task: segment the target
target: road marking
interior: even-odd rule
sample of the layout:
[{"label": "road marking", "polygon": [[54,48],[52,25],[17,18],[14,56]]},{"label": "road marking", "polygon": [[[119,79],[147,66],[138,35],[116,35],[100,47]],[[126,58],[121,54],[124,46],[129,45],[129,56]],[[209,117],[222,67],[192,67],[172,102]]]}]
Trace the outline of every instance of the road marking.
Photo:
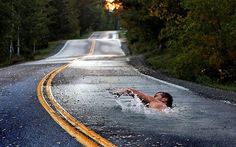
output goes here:
[{"label": "road marking", "polygon": [[94,37],[95,32],[94,31],[88,39],[90,39],[88,40],[92,39],[93,35]]},{"label": "road marking", "polygon": [[187,91],[189,91],[189,89],[182,86],[167,82],[168,81],[161,80],[156,78],[142,73],[137,69],[132,66],[133,70],[140,74],[141,75],[155,81],[157,81],[167,85],[169,85],[176,88]]},{"label": "road marking", "polygon": [[67,66],[66,66],[57,70],[53,73],[50,76],[47,82],[46,86],[46,90],[48,97],[57,110],[65,117],[67,121],[68,121],[74,126],[82,132],[99,143],[100,144],[104,146],[114,146],[114,145],[96,133],[92,131],[92,130],[88,128],[76,119],[65,110],[63,108],[55,99],[52,93],[51,86],[51,84],[56,75],[58,74],[67,68]]},{"label": "road marking", "polygon": [[57,56],[66,48],[69,43],[69,41],[66,41],[66,42],[61,50],[56,54],[51,57]]},{"label": "road marking", "polygon": [[86,146],[95,146],[93,147],[99,146],[96,143],[88,139],[86,136],[79,132],[73,127],[61,118],[50,106],[45,99],[45,97],[43,95],[43,86],[45,82],[50,75],[52,73],[58,69],[56,69],[54,70],[48,74],[42,79],[40,81],[37,87],[37,94],[39,101],[44,108],[55,121],[65,130],[73,137],[82,144]]},{"label": "road marking", "polygon": [[[45,76],[41,79],[37,87],[37,95],[39,100],[41,104],[44,108],[55,121],[65,130],[73,137],[82,144],[86,146],[96,147],[100,145],[105,146],[116,146],[107,140],[84,125],[68,113],[55,99],[52,93],[51,86],[52,81],[55,77],[58,74],[67,68],[71,63],[69,63],[57,68],[50,72]],[[97,41],[93,40],[88,54],[90,54],[94,53],[96,42]],[[53,109],[49,104],[44,96],[44,90],[43,92],[44,84],[46,84],[46,95],[50,102],[56,110]],[[58,111],[63,117],[63,118],[55,112]]]},{"label": "road marking", "polygon": [[95,48],[96,44],[96,40],[92,40],[92,43],[90,49],[89,47],[89,51],[88,55],[93,55],[94,53]]}]

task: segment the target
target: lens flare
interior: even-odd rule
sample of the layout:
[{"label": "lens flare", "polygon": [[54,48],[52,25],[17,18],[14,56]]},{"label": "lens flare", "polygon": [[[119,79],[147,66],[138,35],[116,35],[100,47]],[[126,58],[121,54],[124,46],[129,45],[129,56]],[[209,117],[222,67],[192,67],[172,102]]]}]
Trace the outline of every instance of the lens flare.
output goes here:
[{"label": "lens flare", "polygon": [[122,8],[122,3],[118,1],[119,2],[115,2],[115,0],[106,0],[105,3],[105,9],[109,10],[111,12],[115,11],[113,10],[118,10]]}]

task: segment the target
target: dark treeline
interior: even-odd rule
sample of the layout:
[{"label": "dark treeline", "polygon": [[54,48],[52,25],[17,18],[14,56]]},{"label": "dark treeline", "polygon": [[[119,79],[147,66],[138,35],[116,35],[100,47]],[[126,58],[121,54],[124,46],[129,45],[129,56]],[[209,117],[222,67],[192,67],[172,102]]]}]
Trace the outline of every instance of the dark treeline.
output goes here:
[{"label": "dark treeline", "polygon": [[124,9],[122,15],[122,26],[128,30],[127,35],[129,46],[133,53],[146,53],[147,57],[147,60],[151,65],[179,78],[200,82],[204,81],[235,82],[236,78],[236,0],[152,0],[123,0],[123,5]]},{"label": "dark treeline", "polygon": [[112,29],[112,25],[108,19],[110,15],[104,11],[102,1],[96,0],[0,0],[0,29],[1,27],[0,36],[0,63],[4,62],[8,62],[12,60],[12,58],[19,56],[23,58],[32,58],[34,53],[39,49],[47,47],[49,41],[77,38],[86,33],[90,31],[95,30]]}]

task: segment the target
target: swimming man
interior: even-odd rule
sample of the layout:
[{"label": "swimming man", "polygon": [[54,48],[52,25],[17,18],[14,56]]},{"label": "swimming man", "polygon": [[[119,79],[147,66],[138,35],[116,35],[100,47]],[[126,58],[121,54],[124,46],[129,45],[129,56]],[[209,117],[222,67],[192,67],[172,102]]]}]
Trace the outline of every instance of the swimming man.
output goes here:
[{"label": "swimming man", "polygon": [[120,96],[123,94],[126,95],[133,96],[131,97],[137,96],[147,107],[159,110],[159,111],[163,110],[168,107],[172,107],[173,100],[172,96],[168,93],[164,92],[157,92],[154,96],[150,96],[139,91],[135,89],[131,88],[128,88],[121,91],[115,92],[113,94]]}]

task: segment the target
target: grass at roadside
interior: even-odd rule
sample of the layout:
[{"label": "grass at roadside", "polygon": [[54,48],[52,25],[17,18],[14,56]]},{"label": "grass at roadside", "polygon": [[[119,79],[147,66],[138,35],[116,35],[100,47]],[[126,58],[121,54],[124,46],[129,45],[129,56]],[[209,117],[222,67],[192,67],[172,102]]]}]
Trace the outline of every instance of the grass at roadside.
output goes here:
[{"label": "grass at roadside", "polygon": [[[168,64],[168,61],[171,60],[171,59],[168,54],[163,54],[163,55],[151,57],[147,59],[147,63],[151,65],[153,67],[151,68],[157,69],[161,71],[166,74],[167,74],[172,77],[177,78],[179,78],[175,76],[177,75],[172,75],[171,72],[172,69],[171,68],[172,66]],[[211,80],[210,79],[210,78],[203,77],[199,76],[197,82],[196,81],[192,81],[203,85],[215,88],[224,89],[222,90],[232,91],[236,92],[236,83],[219,83],[215,81]],[[162,64],[165,63],[167,64]],[[167,65],[169,66],[166,66]]]},{"label": "grass at roadside", "polygon": [[52,41],[54,42],[49,42],[49,44],[47,48],[41,49],[36,51],[36,54],[35,54],[33,59],[36,60],[42,59],[45,58],[51,54],[56,47],[62,43],[62,41]]},{"label": "grass at roadside", "polygon": [[5,61],[0,63],[0,68],[6,67],[12,65],[28,61],[39,60],[47,57],[51,54],[52,54],[56,47],[62,43],[62,41],[52,41],[54,42],[49,42],[48,47],[43,49],[36,50],[36,53],[33,55],[31,55],[27,57],[20,56],[16,56],[16,55],[11,58],[11,60],[5,60]]},{"label": "grass at roadside", "polygon": [[223,84],[215,83],[204,83],[204,85],[212,87],[221,89],[229,91],[233,91],[236,92],[236,84],[234,83]]},{"label": "grass at roadside", "polygon": [[0,68],[1,68],[5,67],[9,65],[9,61],[5,61],[0,63]]},{"label": "grass at roadside", "polygon": [[126,38],[126,32],[128,31],[124,30],[120,30],[122,31],[119,31],[119,38],[121,39]]},{"label": "grass at roadside", "polygon": [[[52,41],[54,42],[49,42],[49,44],[47,48],[38,50],[35,55],[34,58],[34,60],[37,60],[42,59],[50,55],[56,47],[62,43],[62,41]],[[86,33],[77,39],[87,39],[90,35],[91,37],[92,32],[88,32]]]},{"label": "grass at roadside", "polygon": [[[31,61],[43,59],[53,54],[54,53],[56,53],[55,50],[63,41],[61,40],[59,41],[53,41],[48,43],[48,47],[46,48],[36,50],[36,52],[37,53],[26,56],[18,56],[14,55],[11,59],[11,61],[9,58],[5,60],[6,61],[0,63],[0,68],[1,68],[16,64],[28,61]],[[81,37],[77,38],[74,39],[86,39],[93,33],[91,30],[90,32],[84,33]]]},{"label": "grass at roadside", "polygon": [[87,32],[83,34],[83,35],[78,38],[79,39],[87,39],[91,36],[93,32],[91,31],[89,32]]}]

